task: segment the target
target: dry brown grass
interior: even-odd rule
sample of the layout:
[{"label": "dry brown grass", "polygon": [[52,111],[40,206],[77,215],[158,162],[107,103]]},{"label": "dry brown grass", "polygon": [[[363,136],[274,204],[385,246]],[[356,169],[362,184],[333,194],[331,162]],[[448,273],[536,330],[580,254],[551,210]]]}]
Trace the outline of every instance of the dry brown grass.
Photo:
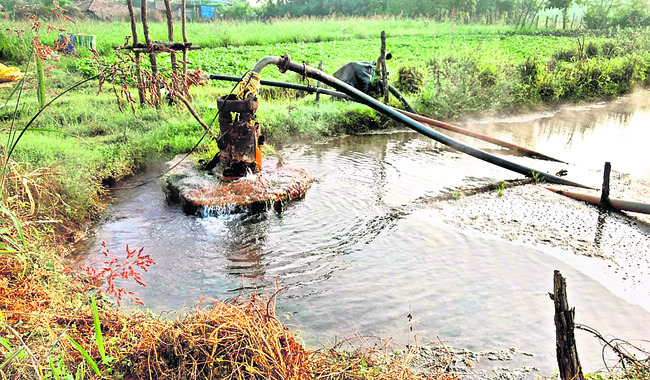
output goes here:
[{"label": "dry brown grass", "polygon": [[[69,213],[66,209],[68,206],[61,195],[64,191],[58,178],[57,165],[50,167],[32,168],[11,160],[6,164],[7,172],[2,195],[4,205],[21,221],[26,240],[34,242],[39,239],[29,236],[34,232],[50,231],[54,233],[41,235],[42,242],[51,245],[58,245],[62,243],[78,240],[83,234],[77,221],[69,220]],[[3,214],[2,225],[13,228],[10,221]]]},{"label": "dry brown grass", "polygon": [[[97,346],[92,311],[87,290],[94,287],[91,279],[71,281],[73,274],[66,272],[65,259],[70,249],[71,231],[75,231],[75,224],[65,221],[61,213],[62,204],[54,171],[50,168],[28,170],[11,162],[5,188],[5,203],[18,218],[27,243],[18,253],[0,254],[0,334],[11,347],[11,351],[0,344],[0,364],[24,343],[29,349],[30,357],[16,357],[0,373],[0,379],[53,377],[49,359],[62,360],[69,373],[84,372],[87,378],[98,378],[89,367],[82,355],[64,336],[69,336],[88,352],[100,369],[103,378],[146,379],[318,379],[327,380],[350,379],[450,379],[453,375],[417,375],[411,369],[411,360],[416,352],[407,349],[400,355],[391,354],[391,342],[385,342],[371,347],[362,340],[343,349],[340,345],[328,350],[309,351],[302,346],[291,331],[280,321],[275,308],[275,295],[268,297],[254,295],[225,302],[205,298],[196,308],[179,311],[175,318],[162,318],[141,312],[126,313],[112,308],[108,302],[100,302],[99,316],[106,355],[113,358],[107,365],[103,363]],[[7,217],[1,220],[5,235],[17,242],[21,240],[14,221]]]},{"label": "dry brown grass", "polygon": [[[70,336],[88,351],[100,368],[105,378],[112,378],[112,374],[119,374],[125,379],[319,379],[323,380],[356,379],[403,379],[407,380],[426,379],[456,379],[454,374],[414,374],[410,363],[416,352],[413,348],[399,355],[391,354],[389,341],[379,346],[370,347],[362,343],[352,344],[345,351],[339,346],[328,350],[309,351],[297,342],[292,332],[278,318],[273,301],[256,295],[226,302],[209,300],[173,319],[156,318],[144,313],[127,314],[106,307],[99,313],[107,355],[116,359],[109,365],[103,365],[93,337],[93,316],[89,305],[77,311],[60,312],[45,304],[37,308],[31,303],[40,296],[48,298],[40,291],[24,304],[16,302],[20,297],[7,298],[15,303],[3,302],[2,307],[8,317],[7,324],[17,326],[32,351],[41,371],[45,374],[49,373],[48,353],[52,345],[56,345],[55,353],[63,356],[69,368],[77,368],[85,359],[66,339],[59,339],[63,333]],[[26,378],[33,377],[35,372],[24,358],[11,373]],[[37,325],[48,332],[39,338],[29,334]],[[14,314],[12,310],[20,309],[24,311]],[[86,368],[87,375],[92,377],[92,372]],[[14,340],[15,346],[19,346],[19,342]]]},{"label": "dry brown grass", "polygon": [[273,299],[253,295],[248,298],[229,301],[206,300],[187,314],[174,320],[150,319],[127,324],[135,327],[122,330],[130,336],[122,336],[122,341],[138,341],[120,354],[120,361],[129,364],[120,369],[128,378],[147,379],[320,379],[324,380],[353,379],[453,379],[455,375],[418,375],[411,372],[410,361],[415,355],[415,350],[411,349],[400,355],[391,355],[388,343],[375,347],[369,347],[363,344],[348,350],[343,350],[339,347],[328,350],[309,351],[297,342],[292,332],[278,318]]},{"label": "dry brown grass", "polygon": [[212,303],[210,308],[197,307],[185,316],[174,320],[149,320],[141,325],[138,332],[138,344],[134,345],[123,357],[133,366],[124,370],[135,378],[217,379],[308,379],[307,364],[308,352],[297,342],[290,331],[279,321],[273,303],[253,295],[250,299],[225,302],[204,299],[203,304]]}]

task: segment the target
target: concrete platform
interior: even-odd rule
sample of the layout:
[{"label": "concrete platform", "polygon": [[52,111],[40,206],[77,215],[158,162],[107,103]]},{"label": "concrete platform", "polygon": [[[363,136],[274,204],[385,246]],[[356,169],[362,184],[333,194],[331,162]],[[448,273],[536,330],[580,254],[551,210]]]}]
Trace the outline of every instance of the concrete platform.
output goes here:
[{"label": "concrete platform", "polygon": [[[264,159],[260,173],[250,174],[237,180],[223,181],[218,171],[202,171],[195,162],[188,158],[183,161],[163,177],[163,187],[169,202],[180,203],[187,214],[210,216],[232,213],[253,212],[265,211],[272,208],[281,213],[285,203],[302,198],[315,179],[304,170],[288,165],[280,165],[276,159]],[[171,167],[180,161],[183,155],[179,155],[167,164]]]}]

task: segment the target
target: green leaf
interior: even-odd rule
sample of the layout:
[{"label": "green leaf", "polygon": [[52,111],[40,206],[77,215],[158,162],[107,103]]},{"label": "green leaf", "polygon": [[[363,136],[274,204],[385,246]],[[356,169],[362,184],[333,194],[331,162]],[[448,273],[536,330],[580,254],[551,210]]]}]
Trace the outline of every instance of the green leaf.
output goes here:
[{"label": "green leaf", "polygon": [[7,106],[8,102],[22,85],[23,85],[25,79],[24,75],[16,85],[15,84],[11,92],[7,98],[4,105],[0,108],[3,108]]},{"label": "green leaf", "polygon": [[81,346],[72,338],[66,335],[66,337],[75,348],[80,352],[82,356],[85,360],[91,367],[95,373],[99,376],[101,376],[101,373],[97,365],[94,360],[93,360],[85,349]]},{"label": "green leaf", "polygon": [[58,368],[54,366],[54,363],[52,357],[48,357],[49,365],[52,372],[54,374],[55,380],[60,380],[59,374],[59,370]]},{"label": "green leaf", "polygon": [[23,234],[21,225],[19,221],[13,213],[3,205],[0,204],[0,211],[10,217],[18,233],[18,235],[22,243],[23,246],[27,251],[25,239]]},{"label": "green leaf", "polygon": [[12,351],[12,349],[10,343],[7,339],[0,337],[0,344],[2,344],[7,350]]},{"label": "green leaf", "polygon": [[5,254],[10,255],[8,254],[14,255],[24,253],[24,251],[18,251],[12,250],[0,249],[0,254]]},{"label": "green leaf", "polygon": [[22,345],[19,349],[13,352],[7,357],[5,361],[0,364],[0,370],[1,370],[7,365],[16,357],[20,355],[21,353],[26,355],[26,353],[24,351],[25,347],[23,346]]},{"label": "green leaf", "polygon": [[44,71],[43,60],[39,54],[36,54],[35,59],[36,63],[37,81],[37,96],[39,103],[41,109],[45,107],[45,78]]},{"label": "green leaf", "polygon": [[95,336],[99,352],[102,358],[103,363],[107,365],[109,364],[108,360],[105,354],[105,351],[103,343],[103,337],[101,331],[101,326],[98,315],[98,311],[94,295],[91,299],[94,320]]},{"label": "green leaf", "polygon": [[[4,240],[4,242],[0,242],[1,246],[0,245],[0,249],[7,250],[10,252],[23,252],[25,251],[20,251],[20,246],[12,237],[8,236],[2,236],[2,240]],[[9,248],[13,248],[13,250],[9,250]]]}]

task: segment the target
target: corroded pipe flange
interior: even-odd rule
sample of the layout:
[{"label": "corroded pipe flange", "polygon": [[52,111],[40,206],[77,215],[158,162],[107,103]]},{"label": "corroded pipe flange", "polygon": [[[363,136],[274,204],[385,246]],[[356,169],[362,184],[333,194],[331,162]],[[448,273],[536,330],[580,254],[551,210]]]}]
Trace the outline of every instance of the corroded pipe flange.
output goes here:
[{"label": "corroded pipe flange", "polygon": [[291,63],[292,63],[291,58],[289,54],[283,54],[280,58],[280,60],[277,65],[280,72],[280,73],[284,73],[288,70]]}]

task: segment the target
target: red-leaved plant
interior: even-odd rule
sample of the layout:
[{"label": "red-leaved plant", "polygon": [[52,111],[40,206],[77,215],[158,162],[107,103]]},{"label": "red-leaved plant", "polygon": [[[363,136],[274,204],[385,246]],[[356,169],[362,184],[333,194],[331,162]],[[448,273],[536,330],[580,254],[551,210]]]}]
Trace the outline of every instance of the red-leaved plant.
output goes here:
[{"label": "red-leaved plant", "polygon": [[[98,271],[95,267],[90,266],[86,267],[80,266],[78,267],[90,277],[90,281],[89,285],[98,288],[98,295],[103,292],[116,298],[118,306],[121,306],[122,297],[126,295],[130,296],[131,301],[141,305],[145,304],[137,297],[133,291],[126,290],[121,287],[117,287],[115,283],[115,279],[131,279],[141,286],[146,287],[146,284],[142,281],[141,274],[137,268],[148,272],[147,268],[156,262],[148,255],[143,255],[144,247],[139,250],[136,255],[136,250],[130,250],[128,245],[126,245],[127,258],[123,262],[118,258],[112,255],[111,259],[103,262],[104,268]],[[109,251],[105,242],[101,242],[104,249],[102,253],[109,258]]]}]

